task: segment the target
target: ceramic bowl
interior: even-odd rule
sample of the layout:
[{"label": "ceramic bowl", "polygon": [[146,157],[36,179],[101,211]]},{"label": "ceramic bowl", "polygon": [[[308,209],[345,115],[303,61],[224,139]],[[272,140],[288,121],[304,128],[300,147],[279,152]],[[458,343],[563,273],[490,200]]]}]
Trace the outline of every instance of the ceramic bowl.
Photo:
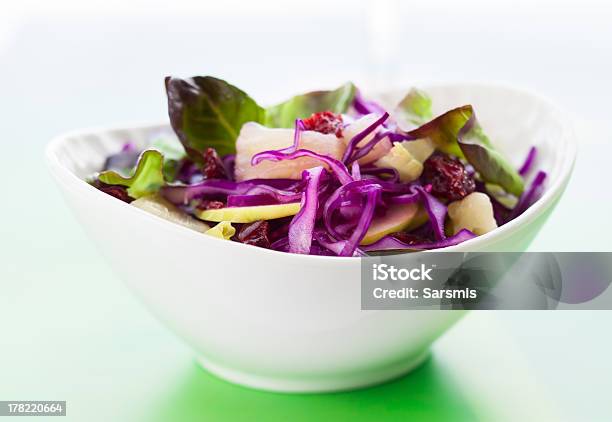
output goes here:
[{"label": "ceramic bowl", "polygon": [[[82,130],[56,137],[48,146],[46,156],[52,174],[77,218],[116,272],[154,315],[190,345],[204,368],[227,380],[255,388],[287,392],[318,392],[351,389],[379,383],[407,373],[425,358],[432,343],[464,314],[460,311],[364,311],[360,309],[360,260],[356,258],[306,256],[283,253],[210,237],[156,217],[94,189],[84,181],[85,177],[100,169],[107,154],[118,151],[128,139],[144,147],[158,132],[170,130],[165,124]],[[566,116],[545,100],[518,90],[499,86],[456,84],[425,87],[433,98],[436,113],[467,103],[473,104],[480,122],[496,145],[518,166],[532,145],[536,145],[541,153],[537,165],[549,173],[545,195],[517,219],[485,235],[448,249],[465,251],[494,250],[523,251],[534,237],[561,196],[570,176],[576,152],[576,139]]]}]

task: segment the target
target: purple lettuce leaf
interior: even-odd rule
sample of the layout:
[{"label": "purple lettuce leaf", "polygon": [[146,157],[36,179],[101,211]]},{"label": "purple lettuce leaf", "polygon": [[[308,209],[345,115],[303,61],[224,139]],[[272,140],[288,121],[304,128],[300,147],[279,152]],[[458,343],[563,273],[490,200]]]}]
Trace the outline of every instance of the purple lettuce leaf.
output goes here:
[{"label": "purple lettuce leaf", "polygon": [[249,122],[255,122],[264,123],[266,114],[264,109],[243,91],[223,80],[208,76],[197,76],[189,79],[184,79],[173,77],[165,77],[165,83],[168,100],[168,109],[171,125],[186,151],[193,161],[201,164],[203,152],[209,147],[213,147],[220,155],[235,154],[235,142],[244,123]]}]

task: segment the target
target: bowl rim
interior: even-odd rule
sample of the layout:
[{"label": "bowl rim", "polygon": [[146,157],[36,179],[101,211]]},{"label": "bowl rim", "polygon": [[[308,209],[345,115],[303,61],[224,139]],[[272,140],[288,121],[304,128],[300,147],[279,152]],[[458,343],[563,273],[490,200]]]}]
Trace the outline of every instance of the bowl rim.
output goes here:
[{"label": "bowl rim", "polygon": [[[268,254],[299,260],[304,263],[308,260],[313,263],[332,262],[360,262],[353,257],[346,257],[297,254],[256,247],[235,242],[230,242],[205,235],[147,212],[122,201],[118,201],[90,185],[61,163],[58,152],[68,139],[106,132],[165,129],[170,127],[167,121],[150,121],[115,125],[87,127],[62,133],[54,137],[47,145],[45,151],[45,160],[50,171],[61,186],[69,184],[85,193],[106,197],[118,206],[125,207],[133,212],[140,213],[151,221],[156,221],[185,234],[189,233],[202,241],[223,242],[227,247],[245,248],[253,253]],[[473,247],[477,248],[494,239],[508,237],[516,227],[533,221],[547,210],[561,194],[571,175],[576,158],[578,143],[570,115],[559,108],[548,98],[524,89],[498,83],[476,82],[432,83],[420,85],[425,91],[429,88],[467,88],[505,90],[528,97],[544,105],[556,115],[570,135],[565,137],[564,151],[560,160],[559,175],[547,187],[542,197],[522,214],[513,220],[487,233],[453,246],[430,250],[424,252],[462,252]],[[380,92],[382,94],[400,91],[395,88]]]}]

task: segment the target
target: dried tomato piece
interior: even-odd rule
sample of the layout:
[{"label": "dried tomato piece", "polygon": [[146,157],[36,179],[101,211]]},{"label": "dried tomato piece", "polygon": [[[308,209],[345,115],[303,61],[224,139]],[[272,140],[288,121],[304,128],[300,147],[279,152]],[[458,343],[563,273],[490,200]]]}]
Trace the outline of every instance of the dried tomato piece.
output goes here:
[{"label": "dried tomato piece", "polygon": [[313,113],[310,117],[303,120],[303,122],[305,129],[319,132],[325,134],[335,134],[338,138],[342,137],[343,122],[341,114],[336,114],[330,111],[322,111],[324,112]]},{"label": "dried tomato piece", "polygon": [[428,158],[424,163],[424,168],[422,176],[423,182],[431,185],[431,193],[436,196],[453,201],[461,199],[471,193],[475,190],[475,181],[473,175],[467,172],[463,164],[457,159],[438,153]]},{"label": "dried tomato piece", "polygon": [[97,179],[93,182],[92,186],[110,195],[127,203],[130,203],[135,200],[128,194],[126,187],[119,185],[113,185],[107,184]]},{"label": "dried tomato piece", "polygon": [[227,179],[227,173],[222,161],[219,156],[215,149],[209,147],[204,154],[202,170],[202,175],[203,173],[205,179]]},{"label": "dried tomato piece", "polygon": [[225,207],[225,203],[221,201],[215,200],[202,200],[197,204],[197,208],[201,210],[218,209],[224,208]]},{"label": "dried tomato piece", "polygon": [[238,241],[247,244],[266,248],[270,248],[269,231],[269,223],[265,219],[248,224],[242,225],[236,237]]}]

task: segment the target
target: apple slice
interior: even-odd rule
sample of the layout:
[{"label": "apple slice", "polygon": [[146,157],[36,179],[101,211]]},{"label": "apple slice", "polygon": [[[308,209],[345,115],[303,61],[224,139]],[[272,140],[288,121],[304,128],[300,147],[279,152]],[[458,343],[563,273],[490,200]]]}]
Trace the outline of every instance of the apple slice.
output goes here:
[{"label": "apple slice", "polygon": [[369,245],[379,240],[385,236],[399,231],[415,229],[426,222],[428,218],[426,211],[418,204],[397,204],[389,207],[385,215],[374,218],[366,234],[359,245]]},{"label": "apple slice", "polygon": [[158,194],[153,194],[151,195],[143,196],[131,202],[131,205],[141,209],[147,212],[199,232],[205,232],[211,228],[208,225],[192,217],[184,212],[162,197]]},{"label": "apple slice", "polygon": [[[282,128],[269,128],[253,122],[248,122],[243,125],[236,143],[236,156],[235,169],[236,179],[239,181],[257,178],[280,178],[301,179],[302,171],[322,164],[318,159],[307,157],[302,157],[292,160],[286,160],[277,162],[269,161],[264,161],[254,166],[250,165],[252,157],[258,153],[270,150],[276,150],[289,147],[293,144],[294,129]],[[324,134],[313,131],[302,131],[299,144],[299,148],[308,150],[340,160],[346,146],[333,134]]]},{"label": "apple slice", "polygon": [[249,223],[261,220],[271,220],[294,215],[298,213],[301,207],[300,202],[283,204],[239,207],[229,207],[225,208],[204,210],[195,212],[196,216],[202,220],[214,222],[220,222],[224,221],[234,223]]}]

